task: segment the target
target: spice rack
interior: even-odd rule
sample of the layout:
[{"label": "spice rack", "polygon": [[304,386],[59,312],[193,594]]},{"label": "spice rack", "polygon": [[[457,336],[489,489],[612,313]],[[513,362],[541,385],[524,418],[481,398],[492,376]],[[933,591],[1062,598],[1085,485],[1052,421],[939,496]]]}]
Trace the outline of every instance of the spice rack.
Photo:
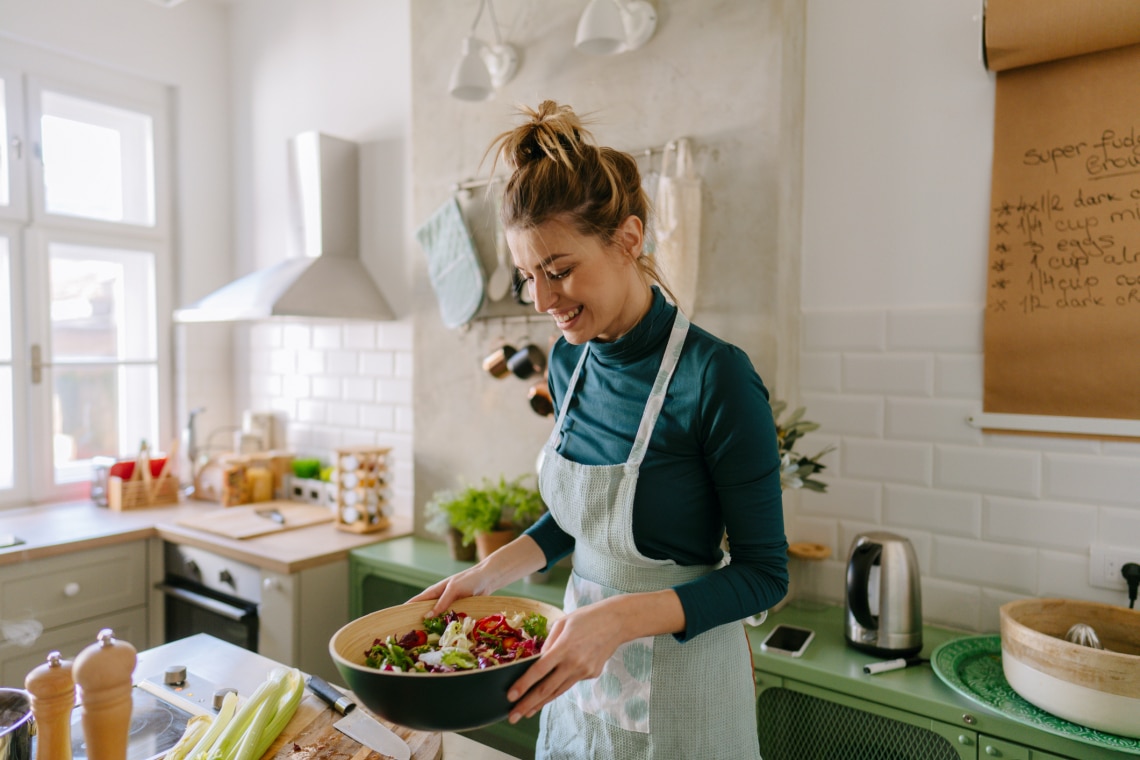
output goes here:
[{"label": "spice rack", "polygon": [[388,459],[391,448],[358,446],[335,449],[335,525],[337,529],[355,533],[369,533],[386,529],[390,524],[391,507],[388,497],[389,476]]}]

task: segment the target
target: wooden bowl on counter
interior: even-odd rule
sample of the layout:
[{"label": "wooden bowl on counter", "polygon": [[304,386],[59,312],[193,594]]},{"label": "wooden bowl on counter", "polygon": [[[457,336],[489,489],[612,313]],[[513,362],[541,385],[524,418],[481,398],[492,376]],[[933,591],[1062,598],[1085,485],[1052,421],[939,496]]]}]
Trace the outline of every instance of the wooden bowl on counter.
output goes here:
[{"label": "wooden bowl on counter", "polygon": [[[378,715],[396,724],[423,731],[462,731],[489,725],[507,717],[513,705],[507,698],[509,688],[541,655],[484,669],[441,673],[411,673],[378,670],[365,664],[366,653],[376,640],[392,636],[399,637],[423,625],[424,616],[433,608],[433,601],[414,602],[369,613],[347,624],[334,634],[329,643],[330,654],[345,683],[361,703]],[[500,613],[534,612],[545,616],[550,624],[565,615],[560,608],[532,599],[502,596],[475,596],[456,601],[450,608],[477,618]]]},{"label": "wooden bowl on counter", "polygon": [[[1105,604],[1066,599],[1025,599],[1004,604],[1000,610],[1000,618],[1003,671],[1011,687],[1022,697],[1043,710],[1080,725],[1132,738],[1140,738],[1140,637],[1140,611]],[[1068,641],[1065,635],[1078,622],[1091,626],[1105,649],[1100,649]]]}]

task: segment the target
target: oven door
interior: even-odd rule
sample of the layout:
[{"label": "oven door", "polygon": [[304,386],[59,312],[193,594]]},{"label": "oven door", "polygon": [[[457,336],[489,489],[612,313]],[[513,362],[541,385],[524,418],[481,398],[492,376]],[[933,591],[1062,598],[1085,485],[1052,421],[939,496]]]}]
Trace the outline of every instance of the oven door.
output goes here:
[{"label": "oven door", "polygon": [[183,578],[170,577],[156,587],[165,594],[165,640],[169,642],[199,633],[206,633],[251,651],[257,652],[259,625],[257,604],[213,590],[201,584]]}]

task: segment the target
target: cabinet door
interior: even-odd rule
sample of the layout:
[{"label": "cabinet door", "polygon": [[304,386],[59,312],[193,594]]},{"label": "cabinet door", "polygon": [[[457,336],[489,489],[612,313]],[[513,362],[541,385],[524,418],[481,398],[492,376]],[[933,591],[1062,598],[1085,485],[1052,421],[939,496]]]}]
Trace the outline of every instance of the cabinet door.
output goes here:
[{"label": "cabinet door", "polygon": [[[113,631],[115,638],[135,644],[146,640],[147,621],[145,606],[98,617],[98,619],[55,628],[45,632],[32,643],[24,645],[9,641],[0,643],[0,683],[8,687],[23,688],[25,677],[32,669],[45,662],[49,651],[59,651],[64,659],[73,660],[82,649],[95,642],[99,631],[104,628],[109,628]],[[146,648],[144,644],[137,644],[136,649]]]},{"label": "cabinet door", "polygon": [[787,760],[816,760],[822,757],[834,757],[846,760],[977,760],[977,737],[969,732],[966,743],[958,742],[958,735],[948,736],[945,730],[950,726],[940,726],[943,730],[935,730],[930,719],[785,678],[783,685],[764,688],[757,699],[758,731],[762,756]]}]

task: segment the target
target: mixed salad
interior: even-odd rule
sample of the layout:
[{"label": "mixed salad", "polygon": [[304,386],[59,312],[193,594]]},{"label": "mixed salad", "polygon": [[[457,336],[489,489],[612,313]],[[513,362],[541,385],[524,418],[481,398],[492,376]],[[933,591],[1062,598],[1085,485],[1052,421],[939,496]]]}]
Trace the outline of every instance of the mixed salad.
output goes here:
[{"label": "mixed salad", "polygon": [[389,636],[382,640],[378,638],[365,653],[367,666],[387,671],[437,673],[488,668],[538,655],[547,637],[547,618],[541,614],[521,612],[510,615],[500,613],[476,619],[462,612],[450,610],[438,616],[425,619],[423,628],[413,630],[399,637]]}]

